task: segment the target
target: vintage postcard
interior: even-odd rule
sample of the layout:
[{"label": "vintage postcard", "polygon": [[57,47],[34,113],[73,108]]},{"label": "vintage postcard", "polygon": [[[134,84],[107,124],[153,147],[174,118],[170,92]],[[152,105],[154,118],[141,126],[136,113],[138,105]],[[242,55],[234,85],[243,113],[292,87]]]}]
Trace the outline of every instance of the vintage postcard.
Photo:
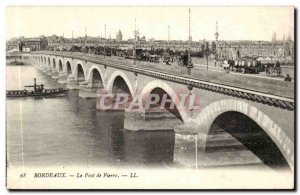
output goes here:
[{"label": "vintage postcard", "polygon": [[209,7],[193,6],[6,6],[6,164],[8,189],[192,189],[280,189],[293,190],[295,185],[295,80],[295,8],[286,6]]}]

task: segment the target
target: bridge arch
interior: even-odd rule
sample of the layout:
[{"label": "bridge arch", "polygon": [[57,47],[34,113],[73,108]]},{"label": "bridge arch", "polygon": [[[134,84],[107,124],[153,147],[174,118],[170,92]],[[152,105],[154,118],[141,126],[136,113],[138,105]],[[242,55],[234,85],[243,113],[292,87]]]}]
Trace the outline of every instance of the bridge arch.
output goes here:
[{"label": "bridge arch", "polygon": [[83,63],[80,61],[78,61],[75,66],[74,71],[73,70],[74,74],[75,80],[80,81],[84,81],[86,79],[85,72],[83,67]]},{"label": "bridge arch", "polygon": [[98,67],[100,66],[93,65],[89,70],[89,71],[87,75],[87,79],[88,83],[90,83],[94,84],[96,78],[98,81],[99,83],[100,81],[102,85],[103,83],[103,77],[104,79],[101,69]]},{"label": "bridge arch", "polygon": [[51,61],[49,56],[48,59],[48,66],[51,67]]},{"label": "bridge arch", "polygon": [[52,66],[53,70],[56,70],[56,61],[54,57],[52,61]]},{"label": "bridge arch", "polygon": [[134,94],[134,92],[131,84],[129,79],[128,78],[125,74],[124,72],[117,70],[110,76],[110,77],[108,82],[106,88],[108,92],[112,92],[113,90],[113,86],[116,79],[119,78],[123,79],[127,86],[131,95],[133,96]]},{"label": "bridge arch", "polygon": [[66,61],[65,67],[66,65],[65,69],[67,74],[68,77],[68,75],[72,75],[72,67],[70,62],[68,61]]},{"label": "bridge arch", "polygon": [[58,71],[61,72],[63,71],[63,67],[62,62],[59,58],[58,69]]},{"label": "bridge arch", "polygon": [[[165,82],[161,80],[154,80],[150,82],[142,89],[142,90],[140,94],[144,102],[154,90],[159,89],[165,92],[168,96],[172,98],[174,104],[177,106],[180,101],[180,99],[176,92],[175,92],[171,86],[170,86]],[[182,109],[178,109],[178,112],[183,122],[187,122],[188,119],[186,111]]]},{"label": "bridge arch", "polygon": [[291,140],[282,129],[279,125],[278,125],[268,116],[260,110],[253,106],[243,101],[234,99],[225,99],[218,101],[212,103],[207,106],[196,116],[195,121],[199,127],[199,133],[206,135],[208,135],[214,121],[220,116],[225,113],[229,112],[233,112],[240,113],[246,116],[259,126],[269,137],[274,143],[280,151],[289,165],[293,171],[294,165],[294,144]]}]

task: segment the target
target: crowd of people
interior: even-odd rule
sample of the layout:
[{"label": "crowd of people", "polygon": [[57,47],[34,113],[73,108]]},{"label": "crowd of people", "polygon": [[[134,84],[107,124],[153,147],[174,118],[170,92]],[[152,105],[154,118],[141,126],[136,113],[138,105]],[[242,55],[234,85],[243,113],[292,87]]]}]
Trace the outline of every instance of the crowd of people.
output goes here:
[{"label": "crowd of people", "polygon": [[[176,51],[169,49],[160,48],[146,49],[140,49],[140,48],[135,50],[135,54],[133,49],[126,49],[116,48],[105,46],[107,47],[99,46],[96,47],[92,46],[77,46],[73,46],[68,48],[61,47],[63,48],[48,48],[48,50],[61,51],[76,52],[80,52],[98,55],[111,56],[116,56],[123,57],[128,59],[132,59],[135,58],[136,60],[143,61],[148,61],[157,63],[162,62],[167,64],[170,65],[171,63],[178,62],[178,65],[186,66],[187,65],[188,57],[187,59],[188,54],[187,50],[181,51]],[[191,52],[190,55],[192,57],[201,57],[201,52]]]}]

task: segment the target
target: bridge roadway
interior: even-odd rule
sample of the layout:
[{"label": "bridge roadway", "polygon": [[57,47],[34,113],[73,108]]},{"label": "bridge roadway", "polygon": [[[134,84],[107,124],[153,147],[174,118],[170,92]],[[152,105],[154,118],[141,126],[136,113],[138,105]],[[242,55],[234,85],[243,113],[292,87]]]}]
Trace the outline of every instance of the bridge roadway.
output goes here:
[{"label": "bridge roadway", "polygon": [[[175,149],[174,160],[186,164],[192,164],[199,161],[199,154],[205,150],[206,145],[211,129],[217,118],[228,112],[236,112],[246,116],[253,121],[265,132],[278,148],[292,170],[294,166],[294,84],[287,82],[264,78],[254,78],[220,72],[192,70],[191,76],[186,75],[186,67],[162,65],[145,62],[137,62],[134,65],[132,60],[121,58],[113,58],[80,53],[57,52],[41,51],[32,53],[30,60],[39,68],[56,78],[60,79],[65,78],[68,88],[73,87],[79,89],[79,95],[86,97],[96,97],[96,93],[101,94],[101,89],[105,89],[106,92],[112,91],[114,87],[121,87],[126,85],[130,94],[134,97],[139,93],[143,97],[147,97],[156,89],[160,89],[172,97],[178,98],[178,93],[183,93],[188,94],[192,93],[200,96],[200,110],[178,110],[179,113],[174,120],[169,115],[156,113],[154,115],[145,110],[141,113],[136,111],[125,110],[125,115],[124,128],[134,130],[175,129]],[[97,86],[97,90],[88,90],[93,87],[94,71],[98,72],[100,76],[101,84]],[[89,96],[89,92],[94,94]],[[185,160],[194,158],[194,160]],[[121,82],[117,78],[121,78]],[[184,155],[188,153],[188,157]]]}]

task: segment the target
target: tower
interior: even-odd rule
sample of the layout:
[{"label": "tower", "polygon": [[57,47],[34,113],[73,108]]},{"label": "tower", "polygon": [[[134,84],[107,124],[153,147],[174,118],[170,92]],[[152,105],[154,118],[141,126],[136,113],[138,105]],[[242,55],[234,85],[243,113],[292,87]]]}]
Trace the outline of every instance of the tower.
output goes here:
[{"label": "tower", "polygon": [[218,28],[218,21],[216,21],[216,31],[215,35],[216,41],[216,55],[218,59],[219,50],[218,37],[219,37]]},{"label": "tower", "polygon": [[106,46],[106,23],[104,26],[105,29],[103,30],[105,31],[104,34],[104,53],[103,58],[105,58],[106,52],[106,48],[105,50]]},{"label": "tower", "polygon": [[287,53],[286,46],[285,34],[283,34],[282,44],[283,50],[283,54],[286,58]]},{"label": "tower", "polygon": [[74,34],[73,36],[74,33],[72,29],[72,44],[74,44]]},{"label": "tower", "polygon": [[272,42],[276,42],[276,33],[274,32],[273,31]]},{"label": "tower", "polygon": [[104,26],[105,30],[104,35],[104,39],[106,39],[106,23]]},{"label": "tower", "polygon": [[85,26],[85,43],[87,43],[87,28]]},{"label": "tower", "polygon": [[121,30],[119,30],[116,36],[116,40],[117,42],[121,42],[122,40],[122,34]]}]

